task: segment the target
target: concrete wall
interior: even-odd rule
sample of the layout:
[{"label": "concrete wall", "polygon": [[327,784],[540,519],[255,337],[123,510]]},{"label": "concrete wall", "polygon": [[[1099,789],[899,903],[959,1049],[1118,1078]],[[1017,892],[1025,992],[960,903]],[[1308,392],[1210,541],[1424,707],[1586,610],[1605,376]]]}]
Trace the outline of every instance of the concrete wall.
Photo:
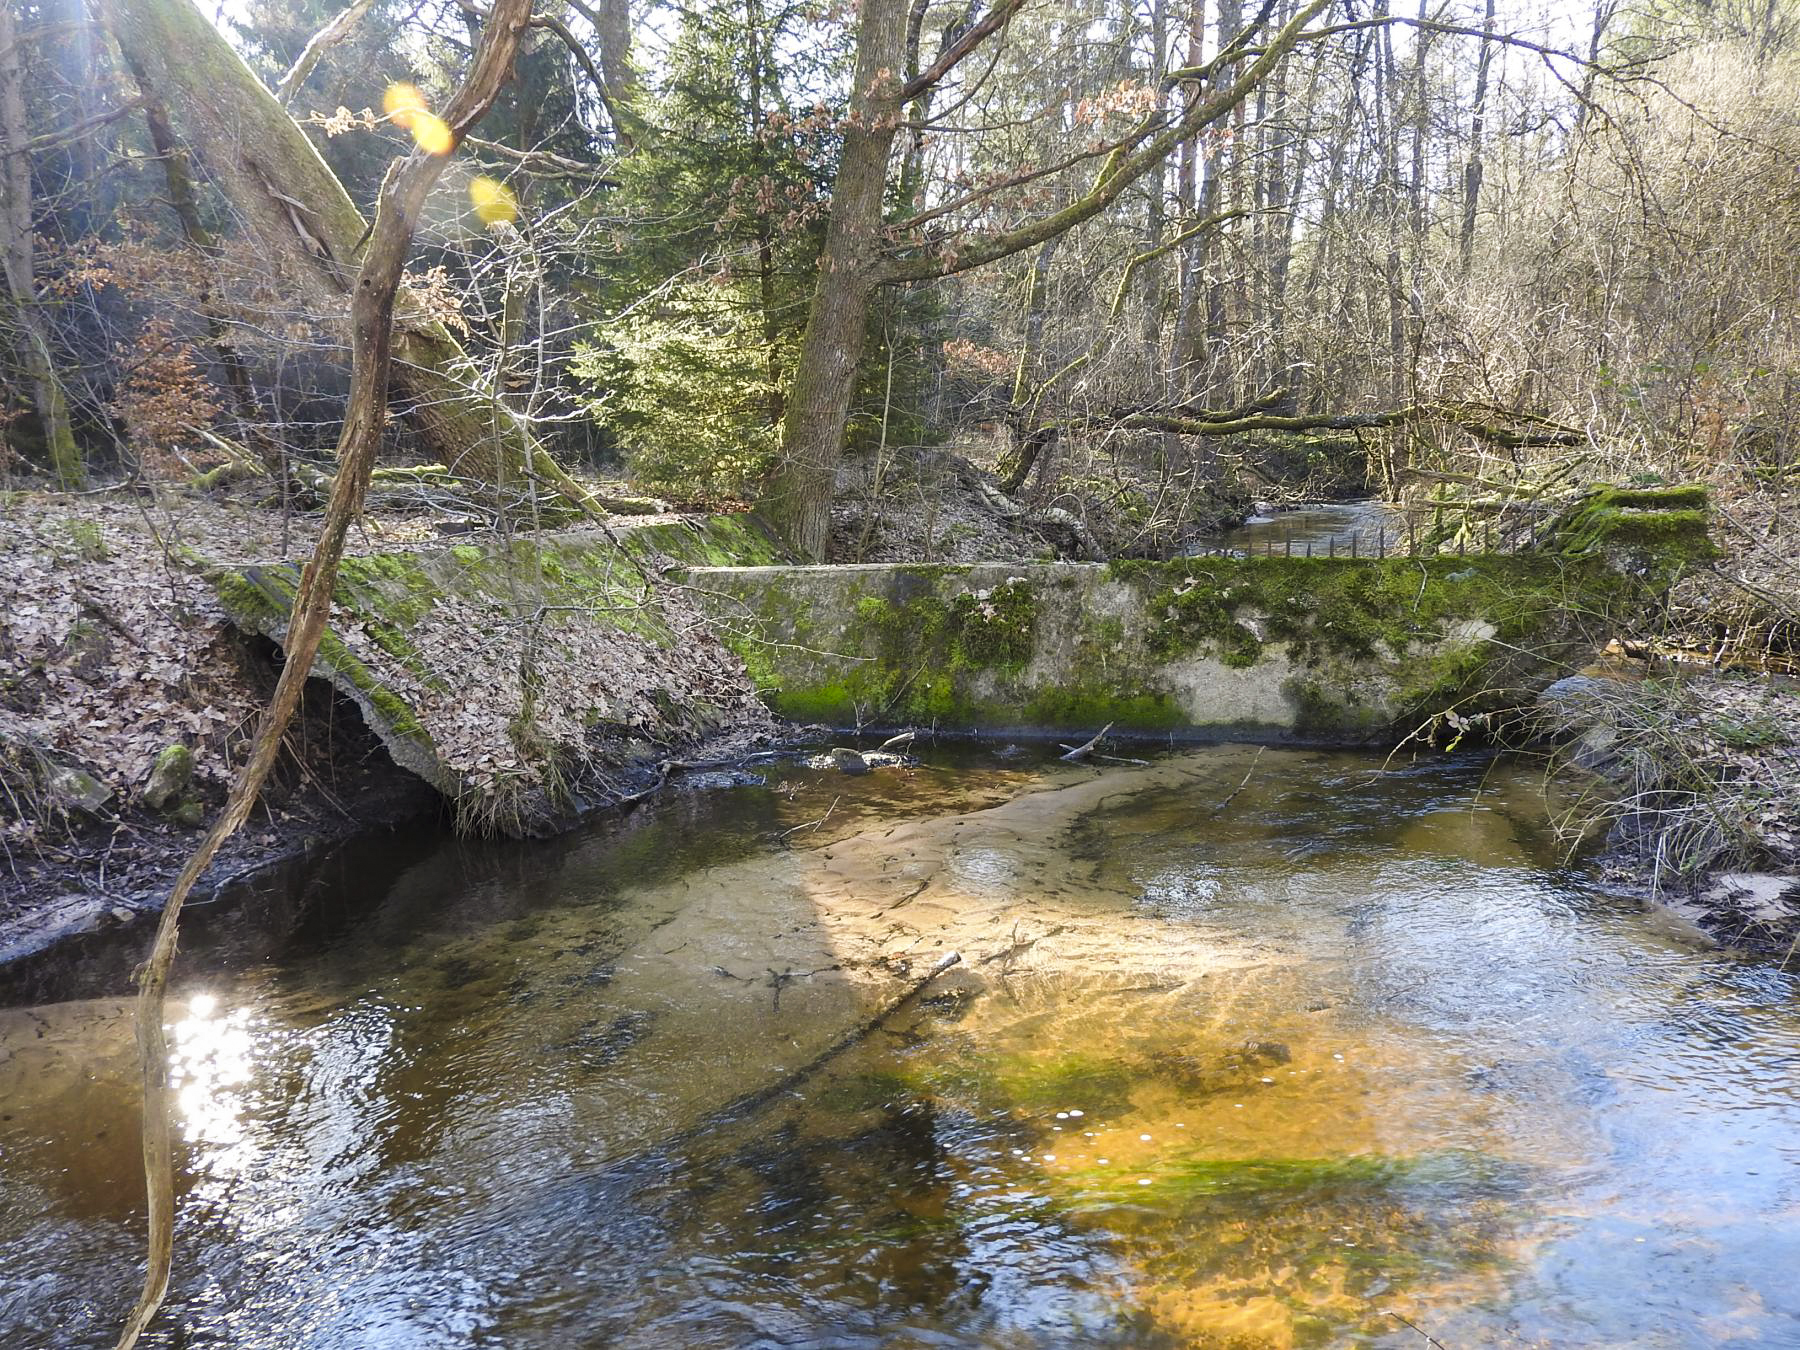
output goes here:
[{"label": "concrete wall", "polygon": [[1587,662],[1613,608],[1635,588],[1600,560],[1533,556],[1370,560],[1197,558],[1161,563],[696,568],[685,576],[694,593],[778,714],[843,727],[933,726],[948,731],[1092,731],[1111,721],[1120,732],[1364,743],[1391,740],[1439,714],[1477,715],[1527,703],[1539,687]]}]

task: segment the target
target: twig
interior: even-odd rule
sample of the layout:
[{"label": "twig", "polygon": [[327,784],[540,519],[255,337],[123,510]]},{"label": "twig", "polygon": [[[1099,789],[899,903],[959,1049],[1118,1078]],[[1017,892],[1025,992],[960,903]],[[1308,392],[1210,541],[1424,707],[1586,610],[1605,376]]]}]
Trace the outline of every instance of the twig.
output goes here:
[{"label": "twig", "polygon": [[[1138,766],[1148,766],[1150,761],[1142,759],[1107,755],[1096,752],[1091,752],[1089,757],[1097,761]],[[1078,748],[1064,743],[1059,743],[1062,749],[1066,751],[1072,751]]]},{"label": "twig", "polygon": [[[164,904],[153,944],[140,974],[135,1021],[143,1090],[142,1151],[146,1189],[147,1262],[141,1291],[121,1333],[117,1350],[132,1350],[164,1301],[172,1269],[175,1207],[172,1082],[164,1023],[165,995],[177,949],[180,916],[186,899],[226,841],[247,821],[276,762],[323,637],[347,533],[360,509],[382,436],[388,400],[394,304],[415,228],[428,193],[442,172],[447,158],[417,151],[390,164],[371,227],[372,246],[358,274],[352,310],[353,341],[349,395],[338,447],[338,472],[312,561],[302,570],[285,639],[283,670],[260,720],[250,759],[240,768],[224,808],[177,877]],[[531,8],[529,0],[495,0],[497,16],[485,26],[467,76],[443,111],[453,146],[490,108],[510,76],[520,34]]]},{"label": "twig", "polygon": [[1416,1324],[1394,1309],[1389,1309],[1384,1312],[1420,1335],[1435,1350],[1448,1350],[1442,1343]]},{"label": "twig", "polygon": [[960,953],[953,951],[940,958],[930,969],[874,1014],[850,1030],[805,1064],[762,1088],[752,1091],[721,1108],[699,1124],[677,1136],[670,1143],[686,1142],[717,1126],[740,1120],[788,1092],[815,1074],[834,1059],[878,1030],[940,975],[962,961]]},{"label": "twig", "polygon": [[1267,746],[1259,746],[1250,766],[1240,784],[1214,807],[1213,815],[1221,814],[1225,809],[1248,784],[1264,751]]},{"label": "twig", "polygon": [[877,912],[873,917],[878,918],[910,903],[931,886],[931,877],[919,883],[903,897],[885,908]]},{"label": "twig", "polygon": [[816,830],[826,822],[834,812],[841,800],[841,796],[835,797],[826,813],[818,819],[801,824],[779,833],[777,838],[783,840],[794,834],[804,830]]}]

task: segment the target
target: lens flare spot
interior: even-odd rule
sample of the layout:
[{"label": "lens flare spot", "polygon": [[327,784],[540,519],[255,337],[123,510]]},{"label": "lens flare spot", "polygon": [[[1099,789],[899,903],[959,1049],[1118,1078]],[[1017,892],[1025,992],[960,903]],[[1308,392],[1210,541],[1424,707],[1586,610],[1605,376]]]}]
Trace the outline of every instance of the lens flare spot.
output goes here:
[{"label": "lens flare spot", "polygon": [[516,196],[508,186],[490,177],[478,176],[470,181],[468,189],[475,215],[486,225],[493,225],[511,222],[516,219],[518,209]]},{"label": "lens flare spot", "polygon": [[428,114],[428,107],[422,92],[415,86],[408,83],[395,83],[387,87],[383,99],[384,112],[391,121],[403,128],[410,128],[417,117],[422,114]]},{"label": "lens flare spot", "polygon": [[428,112],[414,114],[409,128],[418,147],[431,155],[446,155],[453,149],[454,139],[450,128],[442,119]]}]

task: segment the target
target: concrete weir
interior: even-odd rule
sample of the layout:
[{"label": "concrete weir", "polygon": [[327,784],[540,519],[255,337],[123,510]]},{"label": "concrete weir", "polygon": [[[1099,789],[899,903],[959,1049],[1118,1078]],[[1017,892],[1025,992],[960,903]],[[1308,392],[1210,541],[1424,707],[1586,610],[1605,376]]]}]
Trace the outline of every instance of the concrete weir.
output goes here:
[{"label": "concrete weir", "polygon": [[1473,717],[1527,704],[1539,688],[1589,661],[1621,604],[1642,588],[1606,559],[1545,552],[1507,556],[1335,559],[1207,557],[1158,562],[694,568],[685,577],[721,636],[741,657],[775,711],[793,719],[845,727],[932,726],[945,731],[1091,731],[1111,722],[1118,731],[1160,735],[1369,743],[1392,739],[1431,718]]}]

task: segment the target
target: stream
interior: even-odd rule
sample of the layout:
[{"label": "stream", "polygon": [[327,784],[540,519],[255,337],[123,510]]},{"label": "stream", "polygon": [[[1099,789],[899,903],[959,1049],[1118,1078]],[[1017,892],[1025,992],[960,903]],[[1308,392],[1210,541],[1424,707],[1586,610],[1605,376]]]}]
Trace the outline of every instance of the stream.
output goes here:
[{"label": "stream", "polygon": [[1197,540],[1197,552],[1219,550],[1256,555],[1270,550],[1303,556],[1310,550],[1322,556],[1331,548],[1348,555],[1354,539],[1360,553],[1368,556],[1399,547],[1408,529],[1404,514],[1378,499],[1343,502],[1310,503],[1264,515],[1253,515],[1234,527]]},{"label": "stream", "polygon": [[[1559,853],[1533,766],[1478,758],[1390,764],[1366,754],[1222,745],[1160,756],[1149,767],[1068,765],[1019,747],[929,750],[924,765],[852,777],[783,766],[759,785],[678,796],[554,841],[495,845],[404,835],[353,850],[303,897],[193,918],[170,1005],[181,1106],[175,1283],[146,1345],[371,1350],[425,1347],[1429,1346],[1800,1347],[1800,976],[1710,950],[1668,921],[1598,889]],[[0,1011],[0,1347],[110,1347],[140,1278],[143,1240],[130,1003],[116,994]],[[953,950],[962,959],[868,1035],[849,1035]]]}]

